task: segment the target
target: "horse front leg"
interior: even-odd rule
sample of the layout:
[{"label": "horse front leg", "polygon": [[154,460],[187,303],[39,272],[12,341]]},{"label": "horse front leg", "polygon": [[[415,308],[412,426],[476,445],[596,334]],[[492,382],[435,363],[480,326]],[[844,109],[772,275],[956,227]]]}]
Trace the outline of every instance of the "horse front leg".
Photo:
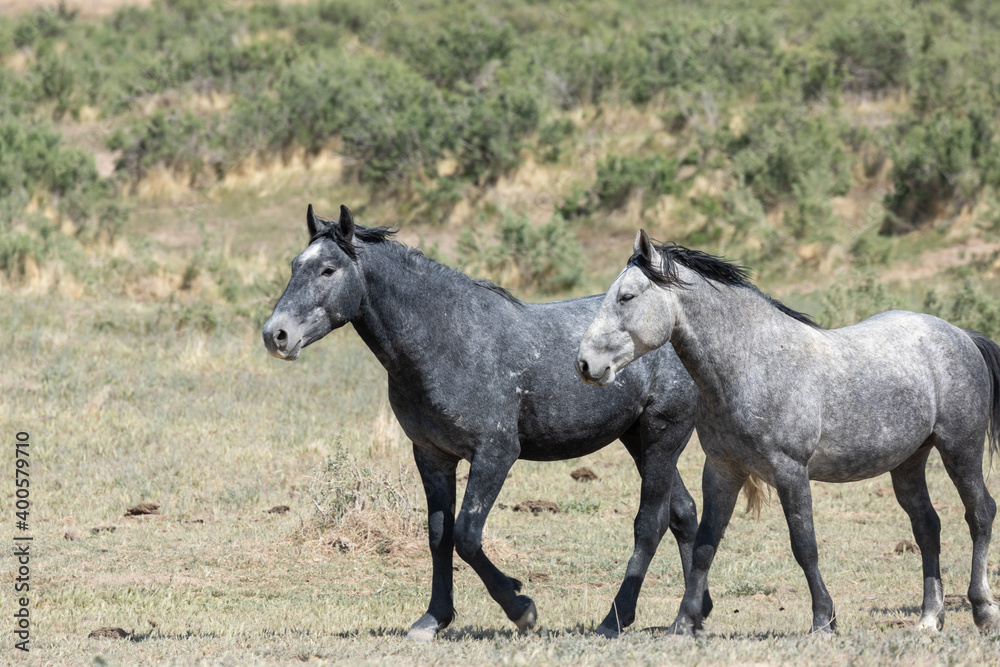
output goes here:
[{"label": "horse front leg", "polygon": [[501,607],[509,619],[513,621],[522,633],[533,628],[537,617],[537,612],[533,601],[526,596],[517,594],[523,586],[521,582],[504,574],[485,555],[482,548],[482,535],[487,517],[520,450],[515,440],[508,447],[491,443],[489,447],[484,445],[477,449],[470,463],[469,478],[461,509],[455,523],[455,550],[462,559],[471,566],[484,583],[490,595]]},{"label": "horse front leg", "polygon": [[701,630],[703,621],[711,607],[708,591],[707,576],[719,544],[732,515],[740,491],[747,476],[746,472],[723,466],[708,458],[705,465],[702,482],[704,509],[695,539],[690,573],[686,579],[685,591],[677,617],[669,629],[670,633],[692,635]]},{"label": "horse front leg", "polygon": [[455,507],[456,499],[456,471],[457,461],[432,449],[413,444],[414,457],[424,489],[427,501],[428,535],[433,567],[431,600],[427,612],[410,627],[407,637],[415,641],[432,641],[439,632],[450,624],[454,617],[453,594],[453,567]]},{"label": "horse front leg", "polygon": [[818,548],[813,524],[811,492],[807,470],[801,464],[788,460],[776,466],[774,473],[776,487],[789,530],[793,555],[805,574],[811,594],[813,617],[811,633],[833,633],[836,629],[836,617],[832,599],[824,584],[818,566]]}]

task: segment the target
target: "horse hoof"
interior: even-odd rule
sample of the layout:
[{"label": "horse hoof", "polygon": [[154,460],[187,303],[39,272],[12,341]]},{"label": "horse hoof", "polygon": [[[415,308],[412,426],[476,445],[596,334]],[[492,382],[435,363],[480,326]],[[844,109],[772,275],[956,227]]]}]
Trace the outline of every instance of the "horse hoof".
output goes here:
[{"label": "horse hoof", "polygon": [[429,612],[422,617],[412,625],[407,634],[407,640],[424,643],[435,640],[439,630],[438,622]]},{"label": "horse hoof", "polygon": [[689,637],[695,637],[695,632],[689,619],[684,619],[678,618],[675,622],[665,629],[666,635],[671,635]]},{"label": "horse hoof", "polygon": [[832,621],[823,625],[815,626],[811,629],[809,634],[811,637],[824,638],[824,639],[834,637],[836,628],[835,623],[836,622]]},{"label": "horse hoof", "polygon": [[981,633],[985,635],[1000,634],[1000,612],[995,604],[988,604],[985,609],[977,614],[974,609],[974,620]]},{"label": "horse hoof", "polygon": [[914,627],[916,631],[930,633],[934,634],[942,630],[944,621],[943,614],[939,616],[924,616],[916,623]]},{"label": "horse hoof", "polygon": [[533,601],[529,598],[525,596],[517,596],[518,606],[523,606],[524,610],[518,619],[514,621],[521,633],[526,633],[534,628],[537,618],[537,610]]},{"label": "horse hoof", "polygon": [[617,628],[612,627],[601,624],[595,631],[598,635],[611,639],[616,639],[621,635]]}]

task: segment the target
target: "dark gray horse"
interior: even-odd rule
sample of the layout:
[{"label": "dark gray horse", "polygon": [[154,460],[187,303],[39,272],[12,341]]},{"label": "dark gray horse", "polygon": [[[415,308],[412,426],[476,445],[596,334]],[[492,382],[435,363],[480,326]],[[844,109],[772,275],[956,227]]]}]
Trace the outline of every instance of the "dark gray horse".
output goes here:
[{"label": "dark gray horse", "polygon": [[[490,282],[472,279],[394,241],[388,229],[358,227],[344,206],[338,224],[314,216],[311,205],[306,214],[311,244],[292,263],[292,278],[262,332],[268,352],[281,359],[296,360],[302,349],[349,321],[388,372],[388,397],[396,417],[410,440],[427,499],[429,540],[433,564],[432,594],[427,613],[410,628],[411,639],[430,640],[453,620],[452,563],[453,550],[478,573],[491,595],[522,631],[532,628],[537,614],[531,598],[517,594],[523,584],[501,573],[481,550],[483,525],[515,460],[556,461],[590,454],[620,437],[634,460],[642,478],[640,504],[634,525],[635,546],[614,605],[598,631],[613,636],[633,621],[638,594],[649,564],[668,525],[678,541],[685,577],[689,570],[697,519],[694,503],[677,474],[676,461],[691,435],[697,391],[672,350],[651,356],[622,376],[611,392],[585,386],[576,379],[573,366],[578,340],[600,305],[601,296],[544,304],[524,304]],[[456,464],[461,458],[470,462],[469,478],[461,510],[456,519]],[[705,610],[712,605],[706,591]]]},{"label": "dark gray horse", "polygon": [[943,626],[944,608],[939,560],[941,524],[926,492],[925,463],[932,448],[936,448],[963,501],[973,543],[972,574],[968,595],[976,624],[984,633],[1000,631],[1000,616],[987,583],[987,559],[996,505],[984,485],[982,470],[984,443],[988,432],[991,453],[997,451],[1000,414],[1000,347],[980,333],[963,330],[931,316],[898,311],[886,312],[844,329],[827,330],[761,293],[746,280],[746,270],[706,254],[673,245],[653,246],[642,231],[636,237],[632,259],[610,289],[579,347],[578,370],[584,380],[599,385],[611,384],[626,365],[670,341],[701,392],[696,425],[707,460],[703,476],[704,513],[697,534],[693,567],[673,630],[679,634],[697,632],[704,617],[700,593],[744,479],[752,473],[776,487],[790,532],[792,552],[804,571],[812,598],[812,632],[835,630],[834,606],[819,573],[809,481],[848,482],[890,472],[896,498],[908,515],[923,558],[924,594],[918,628],[935,631]]}]

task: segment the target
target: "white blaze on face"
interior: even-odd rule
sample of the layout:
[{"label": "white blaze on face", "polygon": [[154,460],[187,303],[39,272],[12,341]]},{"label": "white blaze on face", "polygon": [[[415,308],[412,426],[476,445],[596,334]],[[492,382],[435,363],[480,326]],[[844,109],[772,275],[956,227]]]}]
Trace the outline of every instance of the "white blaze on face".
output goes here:
[{"label": "white blaze on face", "polygon": [[321,244],[312,244],[305,250],[299,255],[298,259],[302,262],[306,262],[314,258],[320,254],[321,250]]}]

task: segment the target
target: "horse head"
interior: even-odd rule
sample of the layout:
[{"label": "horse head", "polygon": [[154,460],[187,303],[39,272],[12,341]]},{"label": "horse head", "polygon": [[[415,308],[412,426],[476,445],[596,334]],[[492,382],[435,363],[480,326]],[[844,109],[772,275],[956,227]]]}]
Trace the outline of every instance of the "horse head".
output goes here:
[{"label": "horse head", "polygon": [[634,254],[622,272],[608,290],[596,315],[581,341],[577,361],[577,370],[582,380],[591,384],[605,386],[613,383],[618,372],[634,360],[668,342],[672,333],[676,307],[670,291],[661,287],[677,283],[676,275],[672,275],[662,255],[654,246],[644,231],[639,230],[634,240]]},{"label": "horse head", "polygon": [[307,222],[310,239],[308,247],[292,261],[292,277],[262,331],[265,346],[271,355],[286,360],[295,360],[302,349],[352,320],[358,313],[364,292],[364,279],[356,260],[355,227],[352,215],[348,208],[342,205],[339,221],[335,223],[315,216],[310,204],[307,211]]}]

